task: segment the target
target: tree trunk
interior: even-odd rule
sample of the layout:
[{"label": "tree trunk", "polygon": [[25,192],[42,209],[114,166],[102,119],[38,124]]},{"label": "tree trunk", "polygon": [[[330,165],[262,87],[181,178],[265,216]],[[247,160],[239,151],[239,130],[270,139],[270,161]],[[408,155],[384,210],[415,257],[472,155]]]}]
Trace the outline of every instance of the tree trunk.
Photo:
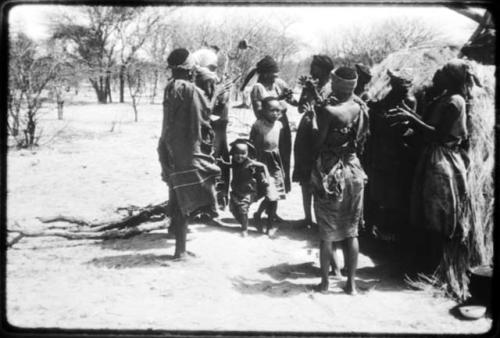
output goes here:
[{"label": "tree trunk", "polygon": [[63,120],[63,109],[64,101],[58,101],[57,104],[57,110],[58,116],[58,120]]},{"label": "tree trunk", "polygon": [[125,73],[126,67],[123,63],[120,67],[119,76],[119,88],[120,94],[119,101],[120,103],[124,103],[124,95],[125,77]]},{"label": "tree trunk", "polygon": [[25,145],[30,146],[34,145],[35,141],[36,123],[34,118],[35,114],[33,111],[28,111],[28,120],[25,135],[27,144]]},{"label": "tree trunk", "polygon": [[11,135],[15,137],[19,135],[19,129],[20,125],[19,118],[19,113],[20,115],[19,109],[15,108],[16,109],[14,113],[11,113],[11,119],[12,121],[10,125],[7,126],[9,126],[9,130],[11,134]]},{"label": "tree trunk", "polygon": [[107,103],[106,97],[107,99],[107,93],[103,87],[103,83],[101,75],[98,80],[98,81],[91,79],[89,79],[90,82],[96,93],[98,101],[98,103],[105,104]]},{"label": "tree trunk", "polygon": [[110,71],[107,71],[105,81],[105,86],[106,98],[109,99],[108,103],[112,103],[111,89],[110,84],[110,79],[111,75]]},{"label": "tree trunk", "polygon": [[158,79],[158,70],[154,70],[153,85],[152,93],[151,98],[151,99],[150,103],[153,104],[156,96],[157,87]]},{"label": "tree trunk", "polygon": [[134,111],[134,121],[137,122],[138,122],[138,117],[137,104],[136,99],[134,95],[131,96],[132,100],[132,104]]}]

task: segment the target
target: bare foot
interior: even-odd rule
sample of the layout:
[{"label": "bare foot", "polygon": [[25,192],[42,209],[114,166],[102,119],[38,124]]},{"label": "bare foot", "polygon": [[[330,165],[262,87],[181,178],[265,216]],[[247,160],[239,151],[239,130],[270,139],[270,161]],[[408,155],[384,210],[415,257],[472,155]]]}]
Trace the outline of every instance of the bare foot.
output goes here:
[{"label": "bare foot", "polygon": [[333,270],[330,273],[330,275],[334,276],[332,277],[336,279],[341,279],[343,277],[341,273],[340,269],[336,268],[337,269],[331,269]]},{"label": "bare foot", "polygon": [[192,258],[194,258],[197,256],[193,253],[188,251],[184,251],[186,252],[175,253],[173,257],[174,260],[179,261],[186,261]]},{"label": "bare foot", "polygon": [[242,230],[241,235],[241,236],[245,238],[246,237],[248,236],[248,231],[246,230]]},{"label": "bare foot", "polygon": [[254,212],[253,218],[255,225],[259,233],[262,233],[263,231],[262,223],[261,219],[261,215],[256,212],[255,214]]},{"label": "bare foot", "polygon": [[277,215],[275,215],[272,220],[276,222],[280,222],[278,223],[284,222],[284,219]]},{"label": "bare foot", "polygon": [[347,283],[345,287],[344,286],[344,291],[348,294],[352,296],[356,296],[358,293],[355,285],[350,283]]},{"label": "bare foot", "polygon": [[324,281],[322,281],[322,282],[314,287],[314,291],[319,292],[323,292],[321,293],[328,291],[329,285],[329,283]]},{"label": "bare foot", "polygon": [[268,230],[267,231],[267,235],[270,237],[275,237],[275,236],[277,232],[277,228],[272,228]]}]

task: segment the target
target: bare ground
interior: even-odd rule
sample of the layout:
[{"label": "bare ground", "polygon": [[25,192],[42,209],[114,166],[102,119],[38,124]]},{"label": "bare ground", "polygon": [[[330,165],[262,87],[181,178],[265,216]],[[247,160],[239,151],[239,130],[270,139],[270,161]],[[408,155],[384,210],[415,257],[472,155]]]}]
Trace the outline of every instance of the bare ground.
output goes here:
[{"label": "bare ground", "polygon": [[[238,226],[227,211],[220,214],[221,227],[193,223],[188,237],[188,249],[197,256],[184,262],[172,260],[174,241],[166,238],[166,231],[159,231],[124,240],[94,241],[71,241],[59,238],[25,238],[7,251],[7,317],[10,324],[25,328],[76,328],[269,331],[453,333],[480,333],[491,329],[490,317],[474,321],[460,320],[452,311],[456,303],[428,292],[407,289],[394,249],[379,246],[362,239],[358,276],[362,293],[354,298],[341,291],[345,281],[332,279],[329,293],[314,293],[310,287],[319,282],[318,253],[315,233],[297,228],[302,215],[299,186],[294,186],[286,200],[280,203],[278,212],[286,221],[280,224],[277,238],[272,239],[251,231],[248,238],[239,237]],[[167,200],[168,191],[161,179],[156,147],[161,121],[161,105],[140,105],[140,122],[134,124],[132,109],[127,104],[95,105],[67,106],[64,121],[57,121],[53,110],[46,112],[43,122],[45,145],[31,150],[8,151],[8,228],[19,226],[32,230],[46,227],[35,218],[59,214],[83,217],[90,220],[118,217],[116,208],[131,205],[143,206]],[[229,127],[230,139],[247,134],[252,120],[252,113],[234,110]],[[297,122],[298,116],[292,112],[291,120]]]}]

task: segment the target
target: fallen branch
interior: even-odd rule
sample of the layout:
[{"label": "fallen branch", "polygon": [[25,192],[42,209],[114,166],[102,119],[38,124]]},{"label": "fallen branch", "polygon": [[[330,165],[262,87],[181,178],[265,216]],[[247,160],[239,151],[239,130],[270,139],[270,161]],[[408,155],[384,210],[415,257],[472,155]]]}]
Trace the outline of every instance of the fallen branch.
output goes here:
[{"label": "fallen branch", "polygon": [[[145,222],[158,221],[167,217],[167,209],[168,201],[155,205],[149,205],[143,208],[131,207],[135,210],[140,210],[134,215],[130,215],[121,219],[110,221],[103,221],[95,223],[90,222],[81,218],[59,215],[51,217],[38,217],[37,219],[44,223],[60,222],[60,221],[88,227],[93,229],[87,231],[92,231],[96,232],[114,229],[132,227],[136,226]],[[121,209],[132,210],[128,208],[118,208]]]},{"label": "fallen branch", "polygon": [[48,217],[37,217],[37,219],[41,221],[43,223],[64,222],[80,225],[85,226],[90,226],[91,223],[81,218],[64,216],[62,215],[56,215],[58,216]]},{"label": "fallen branch", "polygon": [[167,208],[168,202],[166,202],[156,205],[148,206],[135,215],[125,217],[125,218],[117,221],[113,221],[108,223],[99,223],[103,225],[89,225],[96,231],[101,231],[119,228],[131,227],[136,226],[142,223],[151,221],[151,218],[158,220],[164,219],[167,215]]},{"label": "fallen branch", "polygon": [[[116,220],[100,222],[90,222],[84,219],[70,216],[58,215],[51,217],[37,217],[43,223],[64,222],[77,225],[77,227],[67,226],[49,226],[47,230],[41,231],[28,231],[23,229],[16,223],[15,229],[8,230],[8,232],[17,234],[12,240],[8,241],[7,246],[11,247],[20,241],[23,237],[60,237],[72,240],[96,240],[119,239],[129,238],[136,235],[160,229],[166,228],[166,223],[141,226],[142,223],[158,222],[163,220],[168,217],[167,207],[168,201],[155,205],[151,205],[141,208],[134,206],[117,209],[121,210],[125,209],[129,212],[129,216]],[[130,214],[134,211],[139,211],[134,214]]]},{"label": "fallen branch", "polygon": [[12,233],[17,233],[15,238],[8,242],[7,246],[11,247],[25,237],[62,237],[71,240],[98,240],[121,239],[126,239],[141,234],[161,229],[165,229],[165,224],[154,224],[156,225],[139,228],[139,226],[122,229],[114,229],[102,232],[86,231],[75,232],[63,231],[46,231],[32,232],[20,230],[8,230]]}]

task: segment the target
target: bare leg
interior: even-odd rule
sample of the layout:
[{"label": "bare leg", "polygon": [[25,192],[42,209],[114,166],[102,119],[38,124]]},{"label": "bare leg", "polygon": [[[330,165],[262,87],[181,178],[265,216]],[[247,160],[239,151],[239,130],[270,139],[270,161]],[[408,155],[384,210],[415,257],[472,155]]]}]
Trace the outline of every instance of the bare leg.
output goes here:
[{"label": "bare leg", "polygon": [[245,237],[248,235],[248,214],[241,214],[239,218],[240,223],[242,227],[242,236]]},{"label": "bare leg", "polygon": [[270,236],[274,235],[275,231],[272,226],[273,225],[272,223],[274,219],[276,216],[277,207],[278,203],[277,201],[268,201],[267,204],[266,212],[268,215],[266,227],[266,233],[270,235]]},{"label": "bare leg", "polygon": [[172,220],[175,226],[174,231],[175,229],[175,249],[174,258],[183,258],[186,254],[186,248],[187,226],[187,218],[181,213],[180,209],[176,208],[174,216]]},{"label": "bare leg", "polygon": [[320,245],[320,260],[321,278],[321,282],[316,288],[317,291],[327,291],[329,286],[328,273],[329,275],[330,262],[332,254],[332,241],[327,241],[321,240]]},{"label": "bare leg", "polygon": [[312,214],[311,210],[312,198],[312,193],[311,195],[309,184],[305,183],[304,182],[301,186],[302,196],[303,207],[305,216],[304,222],[304,226],[306,227],[310,227],[312,223]]},{"label": "bare leg", "polygon": [[339,258],[337,252],[338,245],[336,242],[332,242],[332,246],[331,263],[332,270],[335,277],[342,277],[340,269]]},{"label": "bare leg", "polygon": [[357,266],[358,260],[359,246],[357,237],[353,237],[345,240],[345,245],[347,256],[346,254],[348,276],[346,288],[346,292],[353,295],[357,293],[355,282],[355,277]]},{"label": "bare leg", "polygon": [[267,199],[264,199],[260,204],[257,211],[254,214],[254,219],[256,218],[260,220],[260,218],[263,212],[266,210],[267,206]]},{"label": "bare leg", "polygon": [[169,205],[171,213],[171,226],[175,236],[175,249],[174,258],[180,258],[185,257],[187,253],[186,248],[187,226],[188,220],[186,216],[182,214],[182,212],[180,208],[174,191],[170,189],[169,194]]},{"label": "bare leg", "polygon": [[256,225],[258,231],[261,232],[262,232],[262,228],[261,217],[262,212],[268,207],[268,201],[267,199],[263,199],[259,206],[257,211],[254,213],[253,218]]}]

